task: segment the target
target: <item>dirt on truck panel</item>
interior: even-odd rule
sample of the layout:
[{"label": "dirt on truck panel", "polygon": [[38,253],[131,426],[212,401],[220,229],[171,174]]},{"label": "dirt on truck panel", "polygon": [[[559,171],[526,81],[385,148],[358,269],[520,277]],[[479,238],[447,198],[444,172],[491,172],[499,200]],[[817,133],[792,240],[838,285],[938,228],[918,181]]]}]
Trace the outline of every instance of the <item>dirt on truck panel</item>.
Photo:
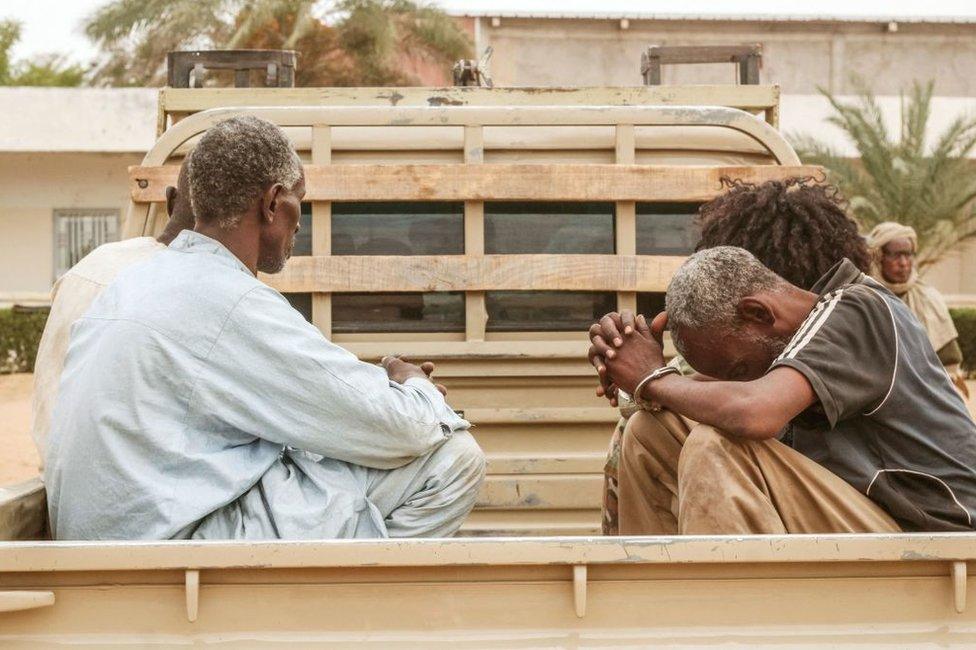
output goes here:
[{"label": "dirt on truck panel", "polygon": [[158,141],[139,167],[131,168],[125,237],[156,234],[164,221],[159,205],[195,138],[220,119],[247,112],[283,125],[306,164],[307,194],[300,240],[284,273],[263,277],[333,341],[368,361],[393,353],[437,361],[438,374],[489,459],[488,478],[459,539],[230,542],[53,542],[47,536],[44,487],[37,479],[0,490],[0,554],[0,644],[41,649],[71,643],[133,647],[223,642],[237,647],[292,646],[458,647],[705,646],[731,642],[751,647],[976,645],[976,615],[970,604],[976,537],[964,534],[600,538],[600,503],[607,444],[619,414],[594,395],[595,379],[586,358],[585,326],[607,308],[653,309],[695,239],[691,223],[699,204],[719,194],[722,175],[756,181],[810,174],[777,129],[779,90],[774,86],[665,87],[542,89],[445,88],[162,89]]}]

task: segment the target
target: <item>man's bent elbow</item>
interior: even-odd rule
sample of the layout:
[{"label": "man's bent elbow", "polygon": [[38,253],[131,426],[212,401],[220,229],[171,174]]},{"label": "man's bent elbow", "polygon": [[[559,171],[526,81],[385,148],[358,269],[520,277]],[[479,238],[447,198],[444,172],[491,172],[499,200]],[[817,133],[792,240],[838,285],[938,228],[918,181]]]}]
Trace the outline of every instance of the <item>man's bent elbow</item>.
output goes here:
[{"label": "man's bent elbow", "polygon": [[775,438],[780,434],[785,423],[781,423],[761,411],[753,400],[741,398],[735,398],[728,406],[724,424],[718,425],[726,432],[737,437],[752,440],[765,440]]}]

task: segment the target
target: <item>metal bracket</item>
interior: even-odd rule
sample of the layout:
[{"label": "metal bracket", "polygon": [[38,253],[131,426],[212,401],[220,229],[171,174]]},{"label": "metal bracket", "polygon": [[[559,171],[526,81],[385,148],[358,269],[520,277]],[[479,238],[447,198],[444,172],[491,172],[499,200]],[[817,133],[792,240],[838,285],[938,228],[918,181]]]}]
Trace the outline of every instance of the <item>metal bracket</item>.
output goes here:
[{"label": "metal bracket", "polygon": [[963,613],[966,609],[967,593],[967,565],[965,561],[954,561],[951,566],[951,574],[953,586],[955,610],[959,613]]},{"label": "metal bracket", "polygon": [[185,586],[186,614],[189,622],[193,622],[197,621],[199,600],[199,570],[185,570]]},{"label": "metal bracket", "polygon": [[580,618],[584,617],[586,612],[587,586],[587,565],[573,565],[574,604],[576,616]]}]

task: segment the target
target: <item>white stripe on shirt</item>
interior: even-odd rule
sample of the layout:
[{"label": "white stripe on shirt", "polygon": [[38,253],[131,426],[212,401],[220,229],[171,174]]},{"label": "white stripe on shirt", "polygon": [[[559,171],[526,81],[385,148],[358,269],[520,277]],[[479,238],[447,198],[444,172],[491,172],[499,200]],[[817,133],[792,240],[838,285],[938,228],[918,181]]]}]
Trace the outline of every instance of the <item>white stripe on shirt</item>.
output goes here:
[{"label": "white stripe on shirt", "polygon": [[[811,321],[809,326],[805,328],[801,327],[802,334],[798,333],[779,357],[777,361],[794,358],[813,338],[822,327],[842,297],[843,289],[840,289],[824,297],[822,304],[817,306],[820,310],[819,314],[814,313],[806,320]],[[799,336],[803,337],[797,340]]]}]

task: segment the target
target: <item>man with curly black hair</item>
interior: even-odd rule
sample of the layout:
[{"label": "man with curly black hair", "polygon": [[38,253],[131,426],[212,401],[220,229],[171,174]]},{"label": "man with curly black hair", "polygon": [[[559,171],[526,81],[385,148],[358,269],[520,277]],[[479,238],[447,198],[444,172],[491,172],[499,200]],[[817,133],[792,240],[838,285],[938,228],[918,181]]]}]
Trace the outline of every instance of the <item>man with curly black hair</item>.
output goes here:
[{"label": "man with curly black hair", "polygon": [[[722,246],[735,246],[749,251],[765,266],[793,285],[808,290],[841,259],[848,258],[862,273],[870,270],[871,257],[865,241],[858,233],[857,224],[846,214],[844,201],[835,188],[810,178],[793,178],[754,184],[723,178],[722,182],[728,191],[700,207],[698,221],[701,231],[701,239],[696,247],[697,251]],[[630,403],[620,405],[622,416],[613,433],[605,469],[602,527],[605,535],[619,534],[618,507],[618,468],[621,444],[625,429],[637,407]],[[672,362],[690,372],[689,368],[677,358]],[[678,417],[668,414],[662,417]]]},{"label": "man with curly black hair", "polygon": [[857,225],[846,213],[843,199],[832,186],[817,183],[811,178],[795,178],[771,181],[758,185],[722,178],[723,185],[730,188],[726,193],[701,206],[698,217],[703,234],[696,250],[722,246],[735,246],[749,251],[767,267],[794,285],[809,289],[839,260],[847,258],[862,272],[870,272],[871,257],[865,240],[859,235]]}]

